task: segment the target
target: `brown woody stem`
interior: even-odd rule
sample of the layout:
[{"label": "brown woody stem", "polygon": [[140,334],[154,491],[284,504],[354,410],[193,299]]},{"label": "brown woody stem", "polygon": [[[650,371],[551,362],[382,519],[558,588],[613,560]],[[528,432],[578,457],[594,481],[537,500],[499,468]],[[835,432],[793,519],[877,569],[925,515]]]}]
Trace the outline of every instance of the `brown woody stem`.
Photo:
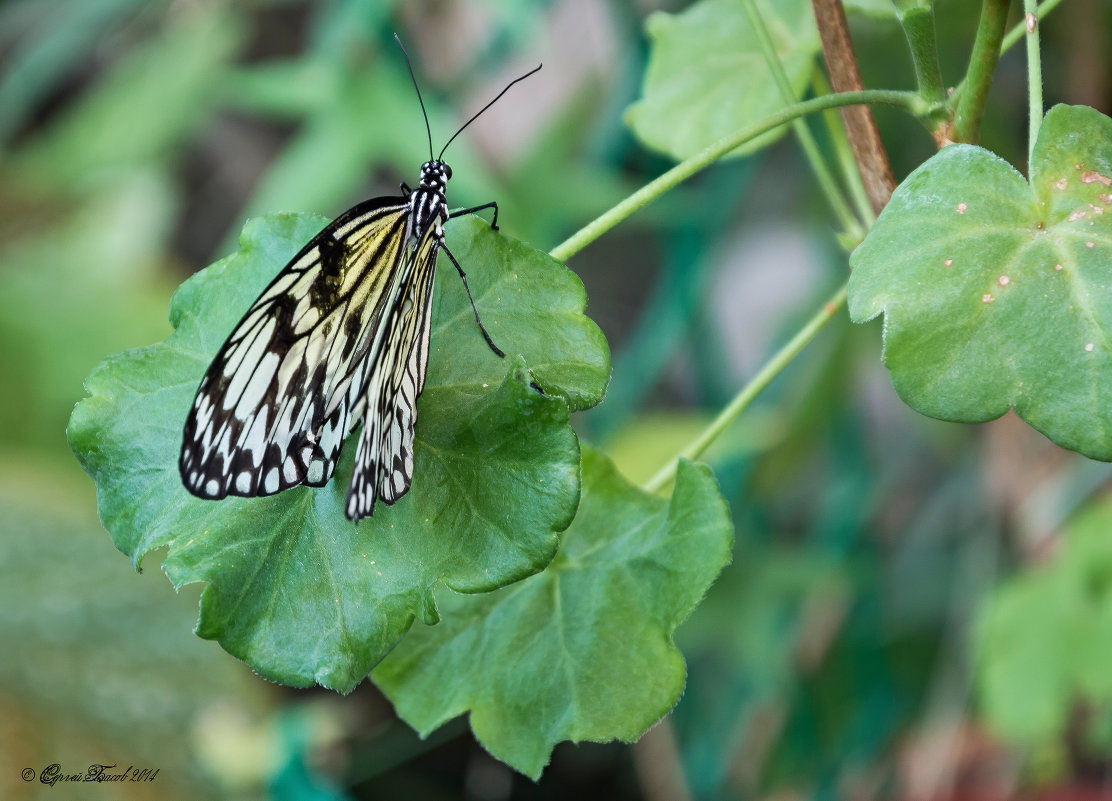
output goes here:
[{"label": "brown woody stem", "polygon": [[[895,186],[893,174],[871,110],[865,105],[841,109],[849,140],[874,212],[878,214],[886,204]],[[811,0],[822,43],[824,57],[835,93],[864,89],[841,0]]]}]

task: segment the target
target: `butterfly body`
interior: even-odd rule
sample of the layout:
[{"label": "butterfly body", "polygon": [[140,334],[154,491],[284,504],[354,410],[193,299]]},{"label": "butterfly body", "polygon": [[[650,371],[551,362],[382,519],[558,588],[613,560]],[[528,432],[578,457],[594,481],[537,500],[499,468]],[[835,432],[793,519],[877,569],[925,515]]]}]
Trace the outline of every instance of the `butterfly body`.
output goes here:
[{"label": "butterfly body", "polygon": [[449,219],[445,194],[447,181],[451,178],[451,169],[444,161],[432,160],[422,164],[420,182],[417,189],[407,193],[410,207],[410,215],[407,232],[407,239],[415,247],[422,233],[431,226],[442,245],[443,237],[442,225]]}]

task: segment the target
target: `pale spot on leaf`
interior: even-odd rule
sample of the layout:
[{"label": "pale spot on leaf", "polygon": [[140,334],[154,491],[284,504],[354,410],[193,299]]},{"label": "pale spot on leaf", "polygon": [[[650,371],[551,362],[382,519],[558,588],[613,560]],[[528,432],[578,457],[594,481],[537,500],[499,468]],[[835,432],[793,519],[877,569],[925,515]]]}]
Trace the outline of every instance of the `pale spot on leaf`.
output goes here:
[{"label": "pale spot on leaf", "polygon": [[1009,285],[1011,279],[1006,275],[1002,275],[998,277],[998,282],[1001,287]]},{"label": "pale spot on leaf", "polygon": [[1088,352],[1092,352],[1094,349],[1094,343],[1087,343],[1085,346],[1085,351]]},{"label": "pale spot on leaf", "polygon": [[967,203],[961,202],[957,205],[956,209],[959,214],[964,214],[967,209]]},{"label": "pale spot on leaf", "polygon": [[982,302],[988,304],[986,303],[991,303],[995,301],[995,297],[991,294],[987,293],[982,296]]},{"label": "pale spot on leaf", "polygon": [[1096,182],[1099,182],[1106,186],[1112,186],[1112,178],[1105,176],[1094,170],[1090,170],[1083,173],[1080,179],[1082,183],[1089,184]]}]

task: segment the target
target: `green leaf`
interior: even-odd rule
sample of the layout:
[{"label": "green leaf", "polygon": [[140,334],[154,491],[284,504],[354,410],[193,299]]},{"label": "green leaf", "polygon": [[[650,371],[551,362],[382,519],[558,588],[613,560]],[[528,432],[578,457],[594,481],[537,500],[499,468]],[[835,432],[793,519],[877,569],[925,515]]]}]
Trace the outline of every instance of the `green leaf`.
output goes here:
[{"label": "green leaf", "polygon": [[1077,517],[1062,534],[1063,547],[1052,564],[1040,566],[1005,583],[994,593],[980,615],[977,639],[980,695],[983,714],[994,729],[1014,741],[1032,743],[1059,735],[1067,729],[1074,703],[1081,700],[1096,706],[1112,704],[1112,672],[1107,668],[1112,661],[1112,539],[1107,535],[1112,524],[1112,499],[1106,498]]},{"label": "green leaf", "polygon": [[857,323],[885,313],[884,358],[899,396],[918,412],[948,421],[977,422],[995,419],[1013,406],[1021,417],[1058,444],[1094,458],[1112,460],[1112,409],[1107,392],[1112,383],[1112,290],[1112,120],[1087,107],[1057,106],[1045,116],[1034,153],[1030,185],[1007,163],[982,148],[965,145],[948,146],[912,173],[900,186],[864,242],[851,256],[848,311]]},{"label": "green leaf", "polygon": [[[626,111],[626,122],[645,145],[682,161],[725,136],[756,123],[786,107],[743,6],[735,0],[701,0],[679,14],[653,13],[645,24],[652,45],[641,98]],[[809,80],[820,45],[809,0],[757,0],[757,5],[798,100]],[[788,129],[781,127],[754,139],[732,152],[733,156],[753,152],[778,139]]]},{"label": "green leaf", "polygon": [[732,527],[726,505],[707,466],[681,462],[671,502],[628,485],[605,456],[586,445],[583,449],[583,499],[573,525],[563,534],[560,553],[543,573],[496,592],[473,597],[443,592],[438,597],[447,613],[440,626],[415,631],[374,671],[372,678],[393,702],[400,716],[424,735],[468,710],[474,734],[492,754],[525,774],[538,778],[557,741],[634,741],[673,707],[684,690],[684,662],[672,639],[675,628],[689,615],[730,558]]},{"label": "green leaf", "polygon": [[97,484],[99,512],[116,545],[137,564],[151,547],[170,546],[164,568],[176,586],[206,580],[197,632],[215,640],[268,678],[299,686],[313,683],[348,691],[392,648],[417,615],[430,624],[438,618],[431,590],[438,581],[462,592],[487,591],[543,569],[556,550],[557,532],[569,525],[579,499],[578,446],[568,421],[568,407],[581,408],[601,400],[609,373],[609,356],[602,333],[582,313],[586,297],[579,279],[551,258],[494,232],[479,219],[455,220],[449,227],[448,245],[467,269],[476,303],[492,336],[509,355],[505,362],[490,352],[477,328],[463,288],[451,265],[437,271],[428,376],[419,407],[413,484],[410,493],[392,507],[380,504],[373,517],[353,526],[343,513],[357,434],[349,439],[334,480],[321,489],[298,487],[268,498],[203,501],[186,493],[177,470],[182,426],[203,371],[240,316],[276,272],[327,221],[319,216],[286,214],[252,220],[245,226],[240,251],[185,282],[170,307],[174,333],[161,344],[109,357],[85,381],[89,396],[75,408],[68,431],[72,449]]}]

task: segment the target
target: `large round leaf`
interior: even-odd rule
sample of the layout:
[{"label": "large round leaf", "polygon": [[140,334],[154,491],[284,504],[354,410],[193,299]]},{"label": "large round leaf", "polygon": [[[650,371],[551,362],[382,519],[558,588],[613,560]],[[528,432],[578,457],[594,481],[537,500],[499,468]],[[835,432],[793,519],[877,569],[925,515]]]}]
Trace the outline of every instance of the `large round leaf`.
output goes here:
[{"label": "large round leaf", "polygon": [[866,239],[850,258],[849,311],[858,323],[885,313],[884,358],[899,396],[919,412],[945,420],[976,422],[994,419],[1013,407],[1027,422],[1059,444],[1097,459],[1112,460],[1112,188],[1112,120],[1090,108],[1057,106],[1045,116],[1034,152],[1030,184],[1006,162],[981,147],[950,145],[919,167],[899,187]]},{"label": "large round leaf", "polygon": [[204,501],[189,495],[181,484],[177,464],[184,421],[204,369],[238,319],[275,273],[327,220],[310,215],[281,215],[253,220],[245,227],[239,252],[190,278],[175,295],[170,314],[176,331],[163,343],[108,358],[85,381],[89,396],[76,407],[69,425],[70,444],[97,484],[100,515],[118,547],[137,563],[151,547],[170,546],[164,568],[176,585],[206,580],[197,633],[216,640],[268,678],[296,685],[317,683],[348,691],[391,649],[417,615],[430,624],[438,618],[430,590],[439,581],[463,592],[491,590],[544,568],[556,550],[557,533],[571,522],[579,497],[579,461],[576,437],[567,425],[568,411],[600,401],[609,373],[608,350],[599,329],[582,314],[586,299],[580,281],[559,263],[471,218],[451,223],[448,244],[468,271],[476,303],[493,337],[508,354],[504,361],[491,353],[477,328],[460,279],[446,260],[437,274],[427,383],[419,405],[412,490],[392,508],[380,503],[372,517],[354,526],[342,513],[351,472],[355,437],[350,437],[334,479],[321,489],[298,487],[267,498]]}]

